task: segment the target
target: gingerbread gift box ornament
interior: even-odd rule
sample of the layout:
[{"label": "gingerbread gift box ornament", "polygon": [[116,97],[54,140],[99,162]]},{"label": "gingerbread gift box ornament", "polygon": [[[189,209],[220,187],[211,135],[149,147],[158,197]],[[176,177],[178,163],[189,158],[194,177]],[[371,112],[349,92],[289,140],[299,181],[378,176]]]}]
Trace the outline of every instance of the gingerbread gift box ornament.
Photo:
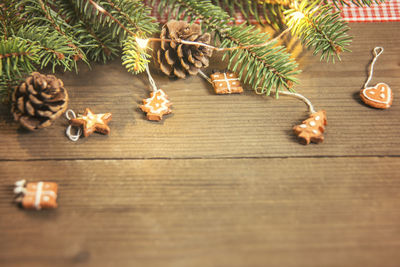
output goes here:
[{"label": "gingerbread gift box ornament", "polygon": [[374,58],[371,64],[369,76],[363,88],[360,92],[360,97],[363,102],[368,105],[375,108],[380,109],[387,109],[391,106],[393,99],[393,93],[391,89],[387,84],[383,83],[379,83],[372,87],[368,87],[368,84],[372,78],[374,66],[377,59],[384,51],[383,47],[376,47],[374,50]]},{"label": "gingerbread gift box ornament", "polygon": [[240,83],[240,81],[238,77],[235,73],[228,72],[224,73],[218,72],[213,73],[215,74],[211,74],[211,81],[214,88],[216,94],[223,94],[242,93],[243,89]]},{"label": "gingerbread gift box ornament", "polygon": [[17,195],[16,202],[21,204],[24,209],[34,209],[38,210],[45,209],[52,209],[57,208],[57,197],[58,185],[53,182],[32,182],[28,183],[24,180],[20,180],[15,183],[14,193]]}]

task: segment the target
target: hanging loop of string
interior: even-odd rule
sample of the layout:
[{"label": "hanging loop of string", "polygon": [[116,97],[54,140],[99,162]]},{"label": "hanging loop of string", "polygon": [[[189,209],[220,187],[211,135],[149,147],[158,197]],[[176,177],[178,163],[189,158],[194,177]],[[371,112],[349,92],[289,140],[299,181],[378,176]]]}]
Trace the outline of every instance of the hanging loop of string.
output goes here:
[{"label": "hanging loop of string", "polygon": [[373,51],[374,51],[374,57],[371,63],[371,65],[368,79],[367,80],[364,85],[364,88],[367,88],[368,85],[371,80],[373,75],[374,67],[376,61],[379,56],[383,53],[384,49],[383,47],[375,47]]},{"label": "hanging loop of string", "polygon": [[[309,109],[309,113],[311,114],[316,113],[316,111],[310,100],[304,96],[298,93],[289,92],[283,91],[279,92],[280,95],[284,95],[293,97],[298,99],[302,101],[307,105]],[[263,91],[261,87],[257,87],[259,88],[256,88],[256,94],[265,94],[264,89]],[[276,94],[274,91],[273,94]],[[261,88],[261,92],[260,90]]]},{"label": "hanging loop of string", "polygon": [[[81,127],[77,128],[76,134],[73,134],[71,133],[72,125],[69,125],[66,130],[66,134],[67,136],[70,140],[75,142],[78,141],[82,133]],[[77,118],[75,113],[73,110],[70,109],[66,111],[66,118],[69,120]]]}]

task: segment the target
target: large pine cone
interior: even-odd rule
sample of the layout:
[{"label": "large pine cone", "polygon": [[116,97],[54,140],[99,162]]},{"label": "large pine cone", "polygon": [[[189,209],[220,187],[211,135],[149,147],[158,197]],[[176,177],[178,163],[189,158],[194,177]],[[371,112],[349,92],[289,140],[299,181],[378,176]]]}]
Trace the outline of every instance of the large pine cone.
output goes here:
[{"label": "large pine cone", "polygon": [[187,74],[196,75],[199,69],[209,65],[209,59],[212,54],[212,50],[204,46],[183,44],[179,42],[182,40],[198,42],[209,44],[211,38],[209,33],[202,34],[200,25],[195,24],[189,25],[186,21],[181,21],[171,20],[163,26],[160,38],[163,39],[170,39],[173,41],[161,41],[161,46],[157,53],[157,59],[161,69],[165,74],[181,78],[185,78]]},{"label": "large pine cone", "polygon": [[66,110],[68,102],[68,95],[63,83],[60,79],[58,79],[53,75],[43,75],[37,72],[33,72],[26,80],[16,87],[12,95],[12,107],[11,111],[15,121],[19,121],[22,126],[32,131],[49,126],[51,125],[53,121],[62,115]]}]

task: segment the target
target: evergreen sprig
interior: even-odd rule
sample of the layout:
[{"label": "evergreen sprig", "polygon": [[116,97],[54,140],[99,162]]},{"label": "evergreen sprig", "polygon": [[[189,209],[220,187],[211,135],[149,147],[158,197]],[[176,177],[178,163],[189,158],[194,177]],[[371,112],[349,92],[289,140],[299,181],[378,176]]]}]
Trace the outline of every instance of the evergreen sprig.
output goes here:
[{"label": "evergreen sprig", "polygon": [[26,40],[18,37],[8,37],[7,39],[3,38],[0,39],[0,76],[4,76],[8,79],[12,79],[18,77],[35,70],[34,64],[39,62],[38,52],[40,49],[37,45]]},{"label": "evergreen sprig", "polygon": [[223,59],[227,57],[229,58],[228,68],[234,72],[238,72],[240,79],[248,83],[256,90],[269,95],[273,87],[278,95],[279,90],[285,88],[290,90],[293,84],[298,82],[295,77],[300,71],[296,70],[298,66],[296,62],[290,58],[290,54],[287,53],[285,47],[276,45],[277,41],[270,38],[269,34],[260,32],[260,30],[250,26],[241,25],[232,27],[228,37],[223,40],[222,45],[224,47],[245,46],[253,44],[255,45],[262,44],[262,46],[245,49],[238,49],[231,51],[225,52]]},{"label": "evergreen sprig", "polygon": [[236,17],[238,10],[244,18],[250,23],[250,19],[253,18],[262,25],[270,25],[277,29],[281,27],[282,23],[283,13],[283,7],[289,5],[289,0],[276,0],[262,1],[236,0],[212,0],[212,3],[220,7],[229,13],[230,17]]},{"label": "evergreen sprig", "polygon": [[340,60],[340,53],[344,51],[349,51],[346,46],[350,45],[351,38],[347,33],[349,29],[347,23],[340,19],[339,12],[333,12],[332,7],[322,3],[318,0],[311,3],[311,5],[308,0],[303,0],[298,4],[292,5],[290,9],[285,11],[285,15],[287,20],[287,24],[291,29],[293,34],[299,36],[303,44],[308,48],[314,48],[314,54],[321,52],[321,59],[330,60],[334,61],[336,57]]}]

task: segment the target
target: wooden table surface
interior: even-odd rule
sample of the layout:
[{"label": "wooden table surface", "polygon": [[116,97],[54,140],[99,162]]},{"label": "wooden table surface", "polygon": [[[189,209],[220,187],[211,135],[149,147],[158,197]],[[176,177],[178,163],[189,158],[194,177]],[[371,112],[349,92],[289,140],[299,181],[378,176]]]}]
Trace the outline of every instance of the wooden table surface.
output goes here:
[{"label": "wooden table surface", "polygon": [[[328,126],[324,144],[303,146],[299,144],[291,129],[308,116],[306,106],[300,101],[283,96],[278,100],[257,95],[248,89],[243,95],[216,96],[209,85],[200,77],[192,77],[185,80],[170,80],[153,68],[154,77],[159,86],[165,90],[174,104],[172,113],[162,123],[149,122],[138,108],[141,99],[148,97],[149,87],[145,75],[134,76],[126,72],[118,60],[106,65],[93,65],[91,70],[83,66],[78,75],[71,73],[59,74],[70,94],[70,108],[78,112],[89,106],[97,113],[112,112],[111,136],[94,135],[74,143],[68,140],[64,134],[67,123],[63,116],[52,127],[33,133],[19,129],[4,106],[0,110],[0,266],[226,266],[352,266],[400,266],[400,65],[400,23],[376,24],[351,24],[353,37],[352,52],[343,54],[342,62],[334,64],[321,62],[308,51],[300,60],[303,72],[300,76],[301,84],[296,89],[311,99],[317,109],[326,109],[328,118]],[[59,209],[46,211],[24,211],[13,204],[13,183],[18,179],[53,181],[59,183]],[[372,48],[382,45],[386,50],[378,59],[372,84],[383,81],[392,87],[395,97],[392,108],[386,110],[375,110],[361,103],[357,94],[367,78],[367,67],[372,58]],[[223,66],[214,60],[214,66]]]}]

